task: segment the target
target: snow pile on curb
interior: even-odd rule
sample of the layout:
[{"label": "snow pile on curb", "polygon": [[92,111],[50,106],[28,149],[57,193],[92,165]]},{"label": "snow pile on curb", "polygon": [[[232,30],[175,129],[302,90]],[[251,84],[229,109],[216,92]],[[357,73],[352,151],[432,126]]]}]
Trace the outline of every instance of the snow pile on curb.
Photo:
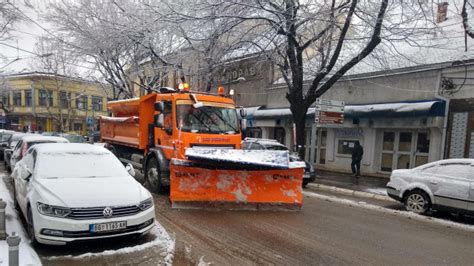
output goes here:
[{"label": "snow pile on curb", "polygon": [[148,242],[138,245],[129,247],[125,247],[120,249],[114,250],[106,250],[101,252],[93,253],[85,253],[80,255],[74,256],[70,255],[62,256],[51,256],[44,259],[51,261],[53,260],[64,259],[80,259],[103,256],[110,256],[122,254],[126,254],[141,251],[152,247],[159,246],[164,248],[164,252],[160,254],[164,256],[164,265],[172,265],[174,254],[175,244],[175,240],[171,238],[163,226],[156,221],[154,228],[149,232],[156,237],[153,241]]},{"label": "snow pile on curb", "polygon": [[[20,265],[41,265],[41,262],[37,254],[31,246],[25,232],[19,216],[13,208],[14,204],[13,199],[5,183],[8,182],[5,177],[2,173],[0,176],[0,197],[7,203],[6,212],[6,230],[9,235],[13,232],[16,232],[21,239],[19,250]],[[0,265],[8,265],[8,253],[9,249],[6,240],[0,240]]]},{"label": "snow pile on curb", "polygon": [[432,217],[420,215],[412,212],[388,209],[384,207],[365,203],[366,202],[359,202],[347,199],[343,199],[319,194],[313,192],[303,191],[303,195],[331,202],[334,202],[342,204],[351,206],[355,206],[367,209],[372,210],[383,212],[389,214],[394,214],[409,218],[414,220],[428,222],[432,222],[442,226],[464,230],[471,232],[474,232],[474,226],[458,223],[452,221],[448,221]]}]

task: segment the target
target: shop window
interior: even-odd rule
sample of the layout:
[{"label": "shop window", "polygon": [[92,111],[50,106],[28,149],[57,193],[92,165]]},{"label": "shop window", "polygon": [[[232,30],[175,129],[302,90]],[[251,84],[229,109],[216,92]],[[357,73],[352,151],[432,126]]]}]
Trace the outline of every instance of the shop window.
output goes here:
[{"label": "shop window", "polygon": [[74,131],[79,132],[83,131],[82,130],[82,123],[74,123]]},{"label": "shop window", "polygon": [[280,143],[285,145],[285,129],[281,127],[278,127],[274,129],[274,139],[275,139]]},{"label": "shop window", "polygon": [[250,127],[252,128],[247,128],[246,133],[246,137],[257,138],[262,138],[262,129],[258,127]]},{"label": "shop window", "polygon": [[359,141],[357,140],[345,140],[341,139],[339,140],[338,141],[338,148],[337,150],[338,154],[345,155],[351,155],[353,150],[355,146],[356,141]]},{"label": "shop window", "polygon": [[392,153],[384,153],[382,154],[381,169],[383,171],[390,172],[392,171],[393,155]]},{"label": "shop window", "polygon": [[417,144],[417,152],[423,153],[427,153],[429,152],[429,148],[430,142],[429,136],[427,132],[420,132],[418,133]]},{"label": "shop window", "polygon": [[26,90],[25,93],[25,106],[32,106],[32,94],[31,90]]},{"label": "shop window", "polygon": [[412,132],[400,132],[399,143],[399,151],[411,151],[412,137]]},{"label": "shop window", "polygon": [[394,150],[395,136],[395,132],[384,132],[383,135],[383,150],[392,151]]}]

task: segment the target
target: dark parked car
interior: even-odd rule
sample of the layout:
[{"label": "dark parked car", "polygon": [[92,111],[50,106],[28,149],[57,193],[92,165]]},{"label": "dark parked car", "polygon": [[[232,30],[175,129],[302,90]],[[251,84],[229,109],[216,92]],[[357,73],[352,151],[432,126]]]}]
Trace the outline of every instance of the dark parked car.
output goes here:
[{"label": "dark parked car", "polygon": [[5,167],[9,172],[10,170],[10,161],[13,150],[18,143],[21,139],[22,137],[32,135],[34,134],[29,134],[16,132],[12,134],[11,134],[9,138],[7,143],[7,147],[4,150],[4,163]]},{"label": "dark parked car", "polygon": [[[249,138],[245,138],[242,142],[242,149],[247,150],[289,150],[286,146],[280,143],[276,140],[269,139]],[[316,173],[312,164],[304,160],[305,164],[305,169],[303,179],[303,187],[306,187],[307,184],[314,181],[316,177]],[[297,156],[290,153],[290,161],[303,161]]]},{"label": "dark parked car", "polygon": [[0,133],[0,159],[2,159],[4,158],[3,154],[5,149],[8,148],[8,141],[12,134],[16,132],[9,130],[1,130]]}]

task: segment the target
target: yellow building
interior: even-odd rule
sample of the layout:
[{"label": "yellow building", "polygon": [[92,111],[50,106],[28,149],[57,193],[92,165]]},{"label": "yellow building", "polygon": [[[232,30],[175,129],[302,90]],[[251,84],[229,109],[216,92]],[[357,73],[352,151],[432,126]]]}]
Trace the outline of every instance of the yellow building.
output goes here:
[{"label": "yellow building", "polygon": [[2,109],[0,115],[0,127],[5,128],[9,128],[20,131],[25,130],[33,131],[64,132],[74,131],[80,134],[86,134],[89,129],[97,128],[97,117],[107,114],[106,108],[107,100],[105,85],[99,83],[53,74],[33,72],[33,73],[18,74],[5,76],[0,79],[0,90],[2,105]]}]

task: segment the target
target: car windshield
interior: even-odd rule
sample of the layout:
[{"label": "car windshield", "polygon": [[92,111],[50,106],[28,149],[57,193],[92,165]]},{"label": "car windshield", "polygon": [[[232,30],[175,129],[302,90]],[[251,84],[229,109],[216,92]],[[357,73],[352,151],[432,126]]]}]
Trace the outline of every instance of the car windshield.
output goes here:
[{"label": "car windshield", "polygon": [[1,138],[1,142],[5,142],[9,140],[9,138],[13,135],[11,134],[3,134]]},{"label": "car windshield", "polygon": [[268,150],[288,150],[288,148],[284,146],[276,145],[268,145],[264,147]]},{"label": "car windshield", "polygon": [[67,178],[92,178],[109,177],[120,178],[128,175],[128,173],[120,162],[113,154],[106,152],[55,152],[53,153],[45,153],[38,156],[35,172],[36,172],[38,178],[56,178],[60,179]]},{"label": "car windshield", "polygon": [[216,134],[218,133],[235,134],[239,132],[238,120],[237,117],[236,110],[233,108],[225,106],[214,106],[206,105],[196,108],[191,104],[177,104],[177,127],[183,131],[197,133],[195,132],[212,133]]},{"label": "car windshield", "polygon": [[18,141],[23,137],[25,136],[21,134],[19,135],[13,135],[11,139],[12,142],[17,141]]},{"label": "car windshield", "polygon": [[69,142],[74,143],[83,143],[85,142],[83,137],[78,135],[64,135],[63,137],[67,139]]}]

